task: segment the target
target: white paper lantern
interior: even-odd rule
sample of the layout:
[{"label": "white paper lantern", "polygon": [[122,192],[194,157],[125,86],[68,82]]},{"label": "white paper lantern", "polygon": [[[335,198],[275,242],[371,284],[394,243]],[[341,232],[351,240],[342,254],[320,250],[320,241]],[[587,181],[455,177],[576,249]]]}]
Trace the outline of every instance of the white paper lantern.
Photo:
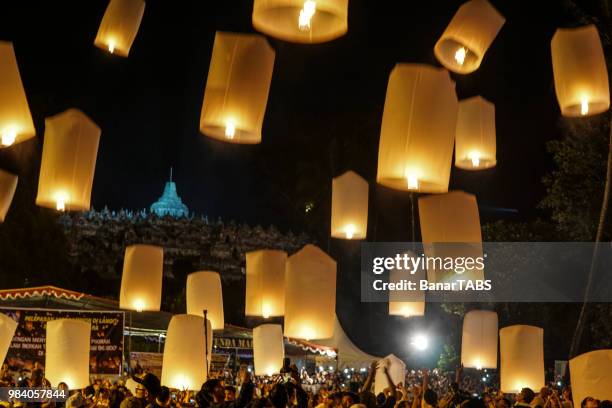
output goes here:
[{"label": "white paper lantern", "polygon": [[0,170],[0,222],[4,222],[7,213],[12,202],[17,185],[18,181],[18,177],[15,175],[5,171]]},{"label": "white paper lantern", "polygon": [[379,361],[379,365],[376,371],[374,384],[375,386],[375,396],[382,392],[388,387],[390,386],[387,377],[384,372],[384,368],[386,367],[390,378],[394,383],[394,385],[405,382],[406,372],[406,366],[404,362],[393,354],[391,354]]},{"label": "white paper lantern", "polygon": [[213,330],[224,329],[224,315],[222,289],[220,276],[217,272],[207,271],[201,271],[187,275],[186,293],[187,313],[192,315],[203,316],[203,311],[207,310],[207,317],[211,322]]},{"label": "white paper lantern", "polygon": [[283,316],[285,309],[285,271],[287,256],[286,252],[277,250],[260,250],[246,253],[246,281],[245,316],[261,316],[265,318],[273,316]]},{"label": "white paper lantern", "polygon": [[332,203],[331,226],[331,236],[336,238],[349,239],[362,239],[366,237],[367,233],[368,207],[368,193],[369,187],[367,181],[353,171],[348,171],[332,180]]},{"label": "white paper lantern", "polygon": [[599,400],[612,400],[612,349],[605,349],[590,352],[577,356],[569,361],[569,365],[571,381],[571,386],[574,403],[574,407],[580,407],[583,399],[587,397],[592,397]]},{"label": "white paper lantern", "polygon": [[543,329],[537,327],[524,325],[516,325],[503,328],[499,331],[500,341],[500,388],[503,393],[518,393],[523,388],[527,387],[533,390],[539,390],[545,386],[544,358],[543,343]]},{"label": "white paper lantern", "polygon": [[313,245],[306,245],[299,251],[288,258],[286,273],[286,298],[284,335],[288,337],[306,339],[324,339],[332,337],[334,333],[334,326],[336,299],[336,262],[319,248]]},{"label": "white paper lantern", "polygon": [[[173,389],[194,391],[200,389],[202,385],[207,379],[206,367],[211,365],[206,363],[206,346],[204,320],[201,316],[182,314],[172,316],[168,327],[163,356],[161,384]],[[213,331],[209,320],[207,320],[208,346],[208,358],[210,363],[212,354],[212,335]]]},{"label": "white paper lantern", "polygon": [[11,343],[18,324],[15,320],[0,311],[0,366],[1,366],[6,356]]},{"label": "white paper lantern", "polygon": [[91,323],[80,320],[70,319],[49,320],[46,325],[45,375],[53,387],[57,387],[60,382],[65,382],[70,390],[82,389],[90,385],[89,371]]},{"label": "white paper lantern", "polygon": [[109,52],[123,57],[127,57],[133,42],[137,34],[145,9],[145,2],[142,0],[110,0],[100,25],[98,32],[94,41],[95,46]]},{"label": "white paper lantern", "polygon": [[284,340],[281,325],[275,324],[264,324],[253,329],[253,351],[255,375],[266,375],[268,376],[279,373],[283,365],[284,353]]},{"label": "white paper lantern", "polygon": [[473,310],[464,315],[462,338],[461,361],[464,367],[480,369],[486,368],[491,369],[497,369],[498,333],[498,317],[496,312],[481,310]]},{"label": "white paper lantern", "polygon": [[129,310],[144,311],[160,311],[163,273],[163,248],[150,245],[133,245],[127,247],[125,253],[120,295],[120,308]]},{"label": "white paper lantern", "polygon": [[[425,291],[419,290],[389,290],[389,315],[401,316],[406,318],[410,317],[425,316]],[[415,282],[418,286],[420,281],[426,279],[426,272],[424,268],[420,268],[415,271],[394,268],[389,271],[389,283],[398,284],[405,281]],[[409,257],[414,257],[416,256],[412,251],[405,254]]]}]

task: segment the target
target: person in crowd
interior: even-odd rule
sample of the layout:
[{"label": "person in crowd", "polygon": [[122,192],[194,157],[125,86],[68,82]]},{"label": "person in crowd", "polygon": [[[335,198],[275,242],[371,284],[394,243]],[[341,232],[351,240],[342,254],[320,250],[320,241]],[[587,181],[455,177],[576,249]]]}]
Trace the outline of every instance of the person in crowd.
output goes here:
[{"label": "person in crowd", "polygon": [[572,394],[571,387],[567,386],[562,391],[562,404],[563,408],[573,408],[573,398]]},{"label": "person in crowd", "polygon": [[225,402],[231,402],[235,401],[236,397],[236,389],[235,387],[230,385],[231,386],[225,386],[224,393],[225,391]]},{"label": "person in crowd", "polygon": [[584,398],[582,402],[581,403],[581,408],[599,408],[599,401],[595,398],[589,396],[585,398]]},{"label": "person in crowd", "polygon": [[516,400],[515,407],[532,407],[531,403],[532,403],[535,397],[535,394],[533,390],[529,388],[525,387],[517,394]]}]

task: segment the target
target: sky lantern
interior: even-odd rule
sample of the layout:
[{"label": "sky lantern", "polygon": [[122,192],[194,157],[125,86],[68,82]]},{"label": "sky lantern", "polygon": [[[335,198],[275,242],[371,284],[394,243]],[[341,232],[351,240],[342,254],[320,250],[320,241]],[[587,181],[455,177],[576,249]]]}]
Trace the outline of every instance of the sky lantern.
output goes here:
[{"label": "sky lantern", "polygon": [[34,137],[36,133],[20,75],[14,50],[11,42],[0,41],[0,148],[8,147],[14,144],[19,143]]},{"label": "sky lantern", "polygon": [[[400,316],[406,318],[425,315],[425,292],[420,290],[401,291],[397,290],[389,290],[389,315]],[[409,271],[405,269],[398,269],[394,268],[389,271],[389,282],[396,284],[405,280],[419,283],[418,282],[423,279],[426,279],[425,273],[425,269],[421,268],[413,274]],[[414,258],[414,253],[409,252],[407,255]]]},{"label": "sky lantern", "polygon": [[417,192],[441,193],[447,191],[448,187],[456,126],[458,104],[454,84],[446,70],[422,64],[396,64],[389,78],[382,122],[378,159],[377,183],[394,189]]},{"label": "sky lantern", "polygon": [[85,211],[90,209],[91,193],[101,130],[92,120],[79,110],[74,108],[45,119],[45,132],[37,197],[36,204],[43,207],[53,208],[59,211]]},{"label": "sky lantern", "polygon": [[406,364],[400,359],[394,355],[391,354],[381,360],[380,359],[375,375],[374,385],[375,387],[375,396],[382,392],[387,388],[391,386],[390,385],[384,372],[384,368],[387,368],[389,376],[395,385],[405,382],[406,370]]},{"label": "sky lantern", "polygon": [[265,375],[270,376],[275,374],[279,374],[283,365],[284,353],[284,340],[282,330],[282,326],[278,324],[263,324],[253,329],[253,352],[255,375]]},{"label": "sky lantern", "polygon": [[480,170],[490,168],[496,166],[496,138],[495,115],[495,105],[480,96],[477,96],[460,101],[459,104],[456,133],[455,142],[455,166],[462,169],[469,170]]},{"label": "sky lantern", "polygon": [[596,26],[591,24],[583,27],[564,29],[558,29],[555,33],[551,42],[552,62],[556,95],[563,116],[574,117],[593,115],[606,111],[610,105],[610,97],[607,67],[600,38]]},{"label": "sky lantern", "polygon": [[57,387],[60,382],[65,382],[70,390],[82,389],[90,385],[89,374],[90,342],[91,328],[90,322],[73,319],[58,319],[49,321],[46,325],[45,374],[45,378],[47,378],[53,387]]},{"label": "sky lantern", "polygon": [[262,128],[274,66],[275,54],[265,37],[259,35],[217,32],[215,38],[205,91],[200,120],[200,131],[207,136],[230,143],[251,144],[260,143],[262,138]]},{"label": "sky lantern", "polygon": [[156,246],[139,244],[126,247],[124,259],[120,296],[120,308],[129,310],[142,311],[160,311],[163,271],[163,248]]},{"label": "sky lantern", "polygon": [[[196,391],[200,389],[202,385],[207,379],[206,367],[210,366],[210,360],[212,355],[213,333],[210,320],[207,320],[207,338],[205,338],[204,317],[188,314],[173,315],[169,323],[163,354],[161,380],[161,384],[172,389]],[[208,364],[206,361],[208,356]]]},{"label": "sky lantern", "polygon": [[523,325],[516,325],[503,328],[499,331],[500,343],[500,373],[501,381],[500,390],[505,393],[517,393],[523,388],[527,387],[537,391],[545,386],[543,339],[544,330],[538,327]]},{"label": "sky lantern", "polygon": [[[453,191],[445,194],[419,197],[418,201],[420,225],[424,252],[427,257],[458,258],[458,257],[473,258],[474,262],[467,263],[452,270],[438,269],[436,265],[426,271],[429,282],[452,282],[458,280],[484,280],[484,261],[482,245],[481,227],[477,202],[475,196],[461,191]],[[480,258],[481,264],[475,261]]]},{"label": "sky lantern", "polygon": [[284,334],[288,337],[310,340],[332,338],[334,331],[334,326],[336,299],[336,261],[318,247],[309,244],[293,255],[288,258],[287,262],[285,282],[286,292],[285,319]]},{"label": "sky lantern", "polygon": [[18,181],[18,176],[0,169],[0,222],[4,222],[7,213],[12,202],[17,185]]},{"label": "sky lantern", "polygon": [[464,315],[462,338],[461,361],[464,367],[468,368],[485,369],[497,369],[498,335],[498,317],[496,312],[483,310],[473,310]]},{"label": "sky lantern", "polygon": [[348,29],[348,0],[254,0],[252,22],[255,29],[267,35],[286,41],[297,43],[321,43],[333,40],[344,35]]},{"label": "sky lantern", "polygon": [[368,195],[369,187],[367,181],[353,171],[348,171],[332,180],[332,204],[331,227],[331,236],[336,238],[349,239],[364,239],[367,234],[368,204]]},{"label": "sky lantern", "polygon": [[459,74],[468,74],[478,69],[486,52],[505,22],[505,18],[486,0],[470,0],[461,5],[435,45],[434,52],[439,62],[449,70]]},{"label": "sky lantern", "polygon": [[579,408],[583,399],[590,396],[599,400],[612,400],[612,349],[603,349],[582,354],[570,360],[569,365],[572,391],[574,406]]},{"label": "sky lantern", "polygon": [[260,316],[266,318],[274,316],[283,316],[285,311],[285,271],[287,256],[286,252],[278,250],[259,250],[246,253],[246,289],[245,316]]},{"label": "sky lantern", "polygon": [[0,365],[4,362],[7,353],[13,338],[15,332],[17,327],[17,322],[6,314],[0,312]]},{"label": "sky lantern", "polygon": [[133,42],[138,32],[145,8],[145,2],[142,0],[110,0],[103,17],[98,32],[94,41],[94,45],[112,54],[118,55],[122,57],[127,57]]},{"label": "sky lantern", "polygon": [[187,276],[186,293],[187,313],[193,315],[202,316],[205,309],[207,312],[207,319],[209,319],[213,330],[224,329],[224,316],[223,301],[221,281],[219,273],[211,271],[201,271],[192,273]]}]

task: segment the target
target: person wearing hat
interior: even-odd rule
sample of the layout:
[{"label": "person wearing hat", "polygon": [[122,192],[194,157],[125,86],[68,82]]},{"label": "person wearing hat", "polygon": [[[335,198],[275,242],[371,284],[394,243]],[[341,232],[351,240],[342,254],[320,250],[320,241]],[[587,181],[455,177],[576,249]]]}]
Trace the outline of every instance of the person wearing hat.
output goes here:
[{"label": "person wearing hat", "polygon": [[150,404],[154,404],[157,397],[160,391],[161,387],[161,383],[158,377],[151,373],[147,373],[142,377],[132,376],[133,380],[137,383],[136,386],[134,397],[141,400],[143,408],[144,407]]}]

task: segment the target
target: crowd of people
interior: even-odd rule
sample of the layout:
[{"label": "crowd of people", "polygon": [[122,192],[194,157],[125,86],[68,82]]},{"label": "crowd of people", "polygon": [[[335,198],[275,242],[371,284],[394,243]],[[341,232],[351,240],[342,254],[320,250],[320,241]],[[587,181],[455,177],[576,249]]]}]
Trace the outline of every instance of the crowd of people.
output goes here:
[{"label": "crowd of people", "polygon": [[[483,385],[478,392],[474,386],[476,382],[459,368],[453,376],[436,370],[412,370],[407,372],[404,382],[394,383],[386,368],[382,366],[385,384],[384,391],[374,394],[375,373],[379,365],[375,361],[368,370],[325,370],[321,368],[311,374],[292,365],[285,367],[280,375],[268,377],[253,376],[244,366],[234,376],[227,370],[214,374],[196,391],[173,390],[161,385],[159,378],[151,373],[136,374],[123,380],[98,379],[85,389],[69,392],[68,399],[57,401],[29,402],[7,401],[0,402],[3,407],[48,408],[174,408],[188,407],[209,408],[513,408],[573,408],[571,391],[569,387],[562,388],[551,385],[536,391],[525,388],[515,395],[503,394],[490,385]],[[29,378],[22,378],[17,381],[4,370],[0,375],[0,387],[39,387],[50,386],[41,368],[35,368]],[[583,400],[580,408],[612,408],[611,401],[600,401],[588,396]],[[66,384],[61,383],[58,388],[67,390]],[[491,384],[495,383],[495,378],[491,377]]]}]

